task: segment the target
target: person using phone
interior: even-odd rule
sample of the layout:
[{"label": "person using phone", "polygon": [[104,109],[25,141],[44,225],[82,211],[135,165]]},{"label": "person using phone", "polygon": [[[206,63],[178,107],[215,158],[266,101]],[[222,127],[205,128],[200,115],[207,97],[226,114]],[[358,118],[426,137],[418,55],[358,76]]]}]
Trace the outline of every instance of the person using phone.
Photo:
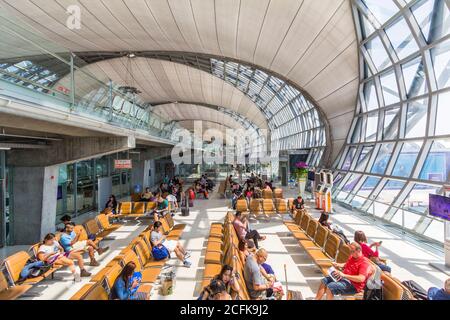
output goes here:
[{"label": "person using phone", "polygon": [[363,256],[361,246],[355,242],[350,245],[350,256],[347,262],[344,264],[333,263],[333,267],[337,270],[334,271],[333,277],[329,276],[323,279],[316,296],[316,300],[321,300],[325,294],[327,300],[333,300],[335,295],[353,295],[363,291],[366,284],[367,280],[374,271],[371,266],[367,258]]},{"label": "person using phone", "polygon": [[[389,274],[391,273],[391,268],[384,263],[384,262],[380,260],[379,255],[379,247],[381,246],[382,242],[383,241],[377,242],[375,242],[370,245],[366,244],[368,243],[367,237],[363,231],[356,231],[354,235],[354,241],[360,244],[364,256],[372,261],[378,266],[379,266],[382,271]],[[375,250],[371,249],[375,247]]]},{"label": "person using phone", "polygon": [[[215,280],[219,280],[223,282],[226,288],[226,292],[230,293],[232,291],[238,293],[240,289],[239,283],[238,283],[236,275],[237,273],[233,271],[233,267],[228,265],[223,265],[220,274],[214,277],[211,282]],[[199,300],[212,300],[211,291],[212,293],[211,285],[204,288],[200,296]]]},{"label": "person using phone", "polygon": [[111,299],[128,300],[149,300],[149,293],[140,292],[138,291],[140,284],[139,278],[135,278],[132,282],[131,280],[133,275],[136,268],[136,264],[134,262],[130,262],[125,265],[120,274],[113,285],[113,289],[111,295]]}]

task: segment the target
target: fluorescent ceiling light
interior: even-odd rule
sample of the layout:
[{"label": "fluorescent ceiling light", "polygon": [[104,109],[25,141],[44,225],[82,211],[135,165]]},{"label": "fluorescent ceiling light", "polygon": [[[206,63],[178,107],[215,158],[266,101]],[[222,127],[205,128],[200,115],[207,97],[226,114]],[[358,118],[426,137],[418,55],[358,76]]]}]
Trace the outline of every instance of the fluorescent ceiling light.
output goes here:
[{"label": "fluorescent ceiling light", "polygon": [[0,150],[11,150],[11,148],[1,147],[0,146]]}]

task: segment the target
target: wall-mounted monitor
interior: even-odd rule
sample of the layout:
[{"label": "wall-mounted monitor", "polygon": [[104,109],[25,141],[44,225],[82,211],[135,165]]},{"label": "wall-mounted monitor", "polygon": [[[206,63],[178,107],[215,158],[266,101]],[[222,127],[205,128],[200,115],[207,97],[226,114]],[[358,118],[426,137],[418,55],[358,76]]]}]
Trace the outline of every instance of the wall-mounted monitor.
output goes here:
[{"label": "wall-mounted monitor", "polygon": [[429,194],[429,215],[437,217],[450,221],[450,199],[449,197],[441,196],[442,195]]}]

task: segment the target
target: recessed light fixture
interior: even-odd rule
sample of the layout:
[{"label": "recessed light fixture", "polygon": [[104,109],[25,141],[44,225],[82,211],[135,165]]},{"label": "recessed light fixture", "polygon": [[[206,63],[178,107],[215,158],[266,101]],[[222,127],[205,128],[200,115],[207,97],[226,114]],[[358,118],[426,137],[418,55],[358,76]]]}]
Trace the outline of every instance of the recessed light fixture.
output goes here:
[{"label": "recessed light fixture", "polygon": [[135,58],[136,56],[136,54],[134,53],[129,53],[128,56],[130,58]]}]

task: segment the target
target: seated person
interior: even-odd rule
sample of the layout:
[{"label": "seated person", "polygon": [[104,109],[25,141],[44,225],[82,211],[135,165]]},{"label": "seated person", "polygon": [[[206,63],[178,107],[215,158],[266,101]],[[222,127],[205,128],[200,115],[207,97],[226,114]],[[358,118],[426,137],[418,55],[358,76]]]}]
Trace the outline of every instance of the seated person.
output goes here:
[{"label": "seated person", "polygon": [[147,187],[145,190],[145,192],[141,194],[140,199],[141,197],[141,201],[146,202],[150,202],[153,197],[153,195],[151,191],[149,190],[151,189]]},{"label": "seated person", "polygon": [[206,187],[205,187],[200,184],[196,184],[195,189],[197,194],[203,194],[204,198],[207,199],[208,199],[208,195],[209,195],[207,191],[206,192]]},{"label": "seated person", "polygon": [[168,211],[169,204],[167,199],[165,199],[161,196],[159,196],[157,202],[157,206],[155,210],[154,211],[154,220],[157,221],[159,217],[163,217]]},{"label": "seated person", "polygon": [[176,209],[174,210],[177,211],[178,209],[178,204],[177,197],[175,195],[171,194],[169,194],[166,198],[166,200],[172,204],[172,208]]},{"label": "seated person", "polygon": [[[370,245],[371,246],[367,245],[367,238],[364,232],[362,231],[356,231],[354,237],[354,241],[361,245],[363,255],[367,258],[371,260],[377,265],[379,266],[382,271],[387,273],[391,273],[391,268],[384,263],[379,259],[379,253],[378,249],[381,245],[381,242],[375,242]],[[375,251],[371,249],[373,248],[371,247],[375,247]]]},{"label": "seated person", "polygon": [[258,243],[258,241],[262,241],[266,239],[266,237],[259,234],[257,230],[253,230],[249,231],[248,226],[248,221],[242,222],[242,213],[238,211],[237,213],[236,211],[234,222],[233,220],[233,225],[238,236],[240,240],[246,240],[251,239],[254,241],[256,248],[259,248]]},{"label": "seated person", "polygon": [[450,278],[445,281],[444,288],[431,287],[428,291],[428,299],[431,300],[450,300]]},{"label": "seated person", "polygon": [[[361,246],[355,242],[350,245],[350,250],[351,254],[346,264],[333,263],[333,267],[336,269],[335,276],[338,280],[337,282],[330,276],[323,279],[316,296],[316,300],[321,300],[325,294],[328,301],[329,300],[333,300],[335,295],[353,295],[361,292],[364,290],[367,280],[370,276],[373,270],[367,258],[363,256]],[[343,271],[338,270],[343,268]]]},{"label": "seated person", "polygon": [[103,211],[108,212],[110,213],[106,215],[115,214],[117,214],[117,205],[116,196],[115,196],[112,194],[109,198],[105,205],[105,210]]},{"label": "seated person", "polygon": [[254,199],[262,199],[262,192],[260,188],[259,187],[255,187],[254,189],[253,196]]},{"label": "seated person", "polygon": [[66,225],[66,227],[64,232],[61,236],[60,242],[65,252],[73,254],[80,253],[81,255],[84,251],[88,251],[90,259],[90,266],[99,266],[100,264],[96,261],[95,256],[95,250],[100,255],[109,249],[109,247],[101,248],[94,244],[93,240],[87,240],[79,241],[80,233],[76,233],[74,230],[75,225],[72,221]]},{"label": "seated person", "polygon": [[267,284],[262,274],[260,266],[267,258],[267,253],[264,249],[260,249],[259,254],[250,254],[247,258],[245,263],[244,272],[244,278],[245,282],[249,295],[252,300],[262,300],[273,295],[273,289],[274,282],[270,280]]},{"label": "seated person", "polygon": [[329,220],[329,214],[323,211],[321,214],[321,215],[318,222],[323,226],[331,230],[331,223],[327,220]]},{"label": "seated person", "polygon": [[200,299],[203,300],[232,300],[231,297],[227,291],[226,286],[224,282],[218,279],[213,279],[208,287],[209,292],[208,297],[207,299]]},{"label": "seated person", "polygon": [[305,202],[304,201],[304,200],[301,195],[297,195],[299,196],[293,201],[293,206],[294,210],[299,210],[304,209]]},{"label": "seated person", "polygon": [[[54,234],[50,233],[45,236],[41,246],[38,249],[37,259],[44,262],[48,265],[57,265],[68,266],[70,270],[74,277],[74,282],[81,282],[80,273],[76,272],[75,264],[71,258],[69,258],[70,253],[66,252],[66,254],[63,249],[56,240]],[[84,271],[83,276],[90,276],[91,274],[86,271],[82,265],[79,270]]]},{"label": "seated person", "polygon": [[137,292],[140,285],[139,279],[133,276],[135,273],[136,265],[134,262],[130,262],[125,265],[120,274],[117,278],[113,286],[113,290],[111,292],[111,299],[128,300],[149,300],[151,294],[142,292]]},{"label": "seated person", "polygon": [[67,225],[70,221],[71,223],[71,217],[69,215],[65,215],[59,220],[65,225],[60,229],[59,230],[60,232],[64,232],[66,224]]},{"label": "seated person", "polygon": [[[162,223],[159,221],[155,221],[153,227],[151,234],[151,241],[153,248],[152,253],[155,260],[163,260],[170,257],[170,253],[174,252],[178,259],[183,262],[184,266],[189,268],[191,266],[191,262],[187,259],[190,257],[191,253],[185,250],[181,244],[177,241],[173,240],[167,240],[165,235],[162,234]],[[155,253],[159,252],[163,252],[167,252],[165,254]]]},{"label": "seated person", "polygon": [[[228,265],[223,265],[220,274],[215,276],[211,281],[212,284],[214,280],[219,280],[223,282],[225,286],[226,292],[230,293],[232,289],[235,292],[239,292],[240,288],[236,277],[236,273],[233,272],[233,267]],[[213,289],[212,289],[211,284],[205,287],[200,295],[199,300],[211,300],[212,296]]]}]

